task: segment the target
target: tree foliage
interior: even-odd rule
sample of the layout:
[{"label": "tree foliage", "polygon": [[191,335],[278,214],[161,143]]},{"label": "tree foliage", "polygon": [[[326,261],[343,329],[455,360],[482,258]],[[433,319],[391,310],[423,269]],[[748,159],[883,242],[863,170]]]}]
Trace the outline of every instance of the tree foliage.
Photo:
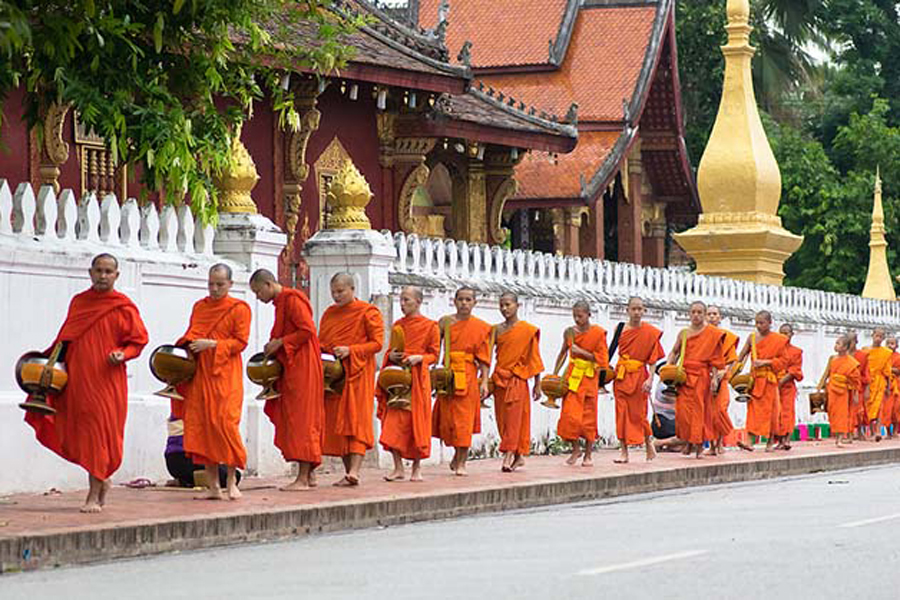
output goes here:
[{"label": "tree foliage", "polygon": [[[189,195],[195,209],[212,218],[215,214],[214,178],[228,164],[230,139],[240,124],[252,115],[254,101],[270,98],[283,127],[299,126],[290,88],[283,85],[287,71],[304,69],[324,73],[342,65],[351,54],[340,38],[360,24],[358,18],[341,16],[331,9],[332,0],[177,0],[150,3],[131,0],[0,0],[0,51],[5,59],[0,66],[0,97],[5,97],[13,86],[24,83],[28,124],[38,123],[53,102],[72,105],[85,125],[104,137],[118,161],[139,165],[145,187],[163,192],[167,200],[177,202]],[[300,28],[312,33],[299,43],[295,33]]]}]

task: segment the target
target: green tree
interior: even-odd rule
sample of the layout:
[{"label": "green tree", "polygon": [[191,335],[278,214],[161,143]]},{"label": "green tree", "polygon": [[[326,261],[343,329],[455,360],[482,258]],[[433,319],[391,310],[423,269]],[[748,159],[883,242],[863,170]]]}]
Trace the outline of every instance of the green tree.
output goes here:
[{"label": "green tree", "polygon": [[181,201],[187,193],[195,207],[209,218],[215,217],[215,189],[211,181],[228,163],[230,139],[239,124],[252,115],[254,100],[270,99],[284,127],[296,127],[299,123],[290,88],[282,85],[289,70],[303,68],[325,74],[346,62],[351,50],[339,40],[361,23],[358,17],[344,16],[331,8],[332,0],[177,0],[147,3],[131,0],[0,0],[0,52],[5,55],[0,68],[0,99],[21,81],[26,87],[26,113],[30,125],[35,125],[53,102],[72,105],[82,122],[104,137],[114,156],[125,163],[138,164],[146,187],[164,192],[167,201]]}]

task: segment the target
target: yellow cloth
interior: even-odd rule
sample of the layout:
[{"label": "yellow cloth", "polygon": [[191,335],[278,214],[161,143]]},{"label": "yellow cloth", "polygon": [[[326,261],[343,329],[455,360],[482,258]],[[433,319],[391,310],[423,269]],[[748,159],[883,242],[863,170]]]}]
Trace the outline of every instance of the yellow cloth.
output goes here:
[{"label": "yellow cloth", "polygon": [[454,388],[457,390],[467,390],[466,367],[467,363],[474,362],[474,354],[458,351],[450,351],[450,368],[454,376]]},{"label": "yellow cloth", "polygon": [[595,374],[595,363],[589,360],[572,357],[571,361],[572,369],[568,381],[568,388],[570,391],[577,392],[584,377],[592,378]]},{"label": "yellow cloth", "polygon": [[760,367],[753,370],[754,377],[765,377],[767,381],[777,384],[779,380],[776,374],[772,368],[767,366],[768,367]]},{"label": "yellow cloth", "polygon": [[848,389],[848,379],[845,375],[837,374],[831,374],[829,378],[830,384],[834,385],[839,388],[844,389]]},{"label": "yellow cloth", "polygon": [[627,373],[635,372],[643,368],[645,364],[643,361],[635,360],[627,358],[620,358],[617,364],[616,379],[622,381]]}]

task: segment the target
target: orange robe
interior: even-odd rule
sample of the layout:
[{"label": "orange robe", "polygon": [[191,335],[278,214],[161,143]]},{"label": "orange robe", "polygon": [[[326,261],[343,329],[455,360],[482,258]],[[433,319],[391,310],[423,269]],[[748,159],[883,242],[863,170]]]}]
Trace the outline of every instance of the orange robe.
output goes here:
[{"label": "orange robe", "polygon": [[665,356],[660,341],[663,332],[649,324],[643,323],[637,328],[623,328],[619,340],[619,359],[616,366],[616,377],[613,388],[615,399],[617,436],[621,443],[632,445],[643,444],[646,437],[651,436],[651,428],[648,420],[647,411],[648,394],[643,391],[643,385],[649,376],[648,364],[651,366]]},{"label": "orange robe", "polygon": [[[730,400],[728,376],[727,372],[725,377],[720,383],[718,391],[712,398],[712,403],[707,421],[712,433],[705,435],[710,439],[723,438],[731,433],[734,428],[728,412]],[[723,340],[723,361],[726,366],[737,361],[737,346],[739,342],[738,336],[726,330],[722,330],[724,335]]]},{"label": "orange robe", "polygon": [[[724,359],[723,348],[724,332],[720,329],[707,325],[699,332],[693,335],[688,335],[683,363],[686,376],[685,384],[679,386],[676,402],[676,436],[692,444],[702,444],[707,433],[706,422],[706,409],[712,406],[711,369],[724,369]],[[681,343],[681,333],[676,343]]]},{"label": "orange robe", "polygon": [[[568,390],[564,398],[557,430],[558,435],[564,440],[573,441],[583,437],[591,445],[598,437],[597,411],[599,380],[599,369],[608,367],[609,357],[605,329],[593,324],[586,332],[576,332],[574,339],[576,345],[594,355],[591,365],[587,371],[577,366],[576,358],[570,354],[569,365],[564,378],[568,385]],[[567,344],[571,349],[571,341],[567,340]]]},{"label": "orange robe", "polygon": [[[421,315],[413,317],[406,317],[396,322],[394,327],[401,326],[405,335],[405,347],[404,356],[419,355],[423,357],[422,362],[411,367],[411,403],[410,410],[388,407],[387,398],[382,390],[378,389],[378,414],[382,421],[382,431],[379,441],[386,450],[399,452],[403,459],[413,460],[429,458],[431,448],[431,421],[432,417],[430,367],[436,361],[439,350],[439,335],[437,323]],[[385,353],[383,367],[391,364],[387,353]]]},{"label": "orange robe", "polygon": [[879,418],[881,411],[881,406],[886,394],[889,393],[889,382],[891,375],[891,367],[892,351],[888,348],[881,346],[868,349],[867,358],[869,376],[869,397],[866,402],[866,415],[867,423]]},{"label": "orange robe", "polygon": [[528,380],[542,372],[543,368],[539,347],[540,329],[524,321],[518,321],[513,326],[497,336],[496,342],[497,358],[495,369],[492,376],[495,386],[494,394],[496,419],[501,438],[500,451],[526,455],[530,452],[530,402]]},{"label": "orange robe", "polygon": [[851,391],[859,389],[861,377],[858,361],[850,355],[836,356],[831,359],[828,369],[828,382],[826,387],[827,397],[827,411],[832,434],[850,434],[856,426],[851,419]]},{"label": "orange robe", "polygon": [[773,360],[772,366],[751,370],[754,379],[747,410],[747,430],[750,434],[761,437],[770,437],[779,419],[780,411],[779,390],[777,373],[784,370],[786,365],[785,350],[788,344],[786,337],[776,332],[771,332],[761,339],[756,332],[750,334],[757,339],[757,358],[761,360]]},{"label": "orange robe", "polygon": [[[897,434],[898,425],[900,425],[900,376],[892,374],[892,386],[891,384],[892,396],[890,418],[890,423],[894,425],[895,430],[894,433]],[[900,353],[895,352],[892,357],[892,369],[896,369],[900,370]]]},{"label": "orange robe", "polygon": [[281,396],[266,401],[265,412],[275,427],[275,446],[281,451],[285,461],[301,461],[317,465],[321,463],[325,413],[321,353],[315,325],[311,303],[303,292],[285,286],[274,299],[275,321],[270,335],[270,339],[281,339],[283,344],[275,355],[283,367],[283,374],[275,386]]},{"label": "orange robe", "polygon": [[345,372],[342,394],[325,394],[325,435],[323,454],[331,456],[344,456],[350,454],[363,454],[374,446],[373,414],[374,408],[376,363],[375,356],[382,348],[384,341],[384,325],[380,311],[375,306],[357,299],[344,306],[330,305],[321,318],[319,336],[321,347],[327,352],[333,352],[334,347],[345,346],[350,348],[350,355],[341,361]]},{"label": "orange robe", "polygon": [[868,352],[865,350],[855,350],[854,357],[859,364],[860,374],[858,402],[850,407],[850,416],[853,428],[868,425],[866,406],[864,402],[865,393],[870,383],[870,371],[868,365]]},{"label": "orange robe", "polygon": [[90,289],[75,296],[70,303],[66,319],[53,344],[66,341],[65,363],[69,380],[61,394],[48,396],[48,403],[58,411],[53,416],[27,412],[24,420],[33,427],[40,443],[63,458],[80,466],[97,479],[106,480],[119,468],[122,459],[124,431],[128,405],[126,365],[111,365],[107,360],[112,351],[122,351],[127,361],[136,358],[148,341],[148,335],[137,308],[127,296],[116,291],[100,292]]},{"label": "orange robe", "polygon": [[[489,345],[491,326],[474,316],[462,321],[458,321],[450,326],[450,336],[449,347],[451,355],[455,357],[457,371],[463,373],[462,377],[455,375],[457,386],[454,396],[438,395],[434,407],[432,418],[432,436],[441,439],[444,444],[451,447],[466,448],[470,447],[473,433],[480,433],[480,383],[476,361],[490,368],[491,352]],[[464,378],[465,386],[458,385]],[[455,368],[452,359],[450,368]]]},{"label": "orange robe", "polygon": [[184,450],[195,463],[207,465],[223,464],[232,467],[245,467],[246,452],[239,429],[243,403],[243,370],[241,354],[248,344],[252,312],[246,302],[230,296],[219,299],[207,297],[195,303],[187,332],[175,343],[183,346],[200,339],[212,339],[217,341],[217,346],[196,354],[197,368],[193,378],[178,388],[184,398]]},{"label": "orange robe", "polygon": [[779,389],[781,409],[779,415],[777,426],[775,430],[775,435],[786,436],[793,433],[796,423],[796,403],[797,391],[796,382],[803,381],[802,364],[802,350],[789,344],[785,348],[785,367],[777,374],[779,381],[787,374],[793,375],[794,379],[785,385],[781,385]]}]

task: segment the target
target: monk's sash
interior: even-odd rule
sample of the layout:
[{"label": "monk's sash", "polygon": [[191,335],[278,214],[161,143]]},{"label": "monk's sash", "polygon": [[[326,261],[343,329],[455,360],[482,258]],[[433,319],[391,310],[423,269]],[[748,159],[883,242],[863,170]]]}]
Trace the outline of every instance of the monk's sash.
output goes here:
[{"label": "monk's sash", "polygon": [[573,392],[577,392],[584,377],[592,378],[595,374],[595,369],[596,365],[593,361],[575,357],[570,357],[572,368],[568,380],[568,389]]},{"label": "monk's sash", "polygon": [[618,361],[616,369],[616,380],[623,380],[628,373],[636,372],[643,369],[646,364],[642,361],[628,358],[627,356],[622,356]]},{"label": "monk's sash", "polygon": [[467,388],[467,382],[466,371],[467,364],[474,364],[475,358],[473,354],[461,351],[451,351],[449,354],[449,367],[453,374],[454,380],[454,386],[456,390],[464,393]]},{"label": "monk's sash", "polygon": [[844,375],[838,374],[831,374],[829,378],[829,385],[833,385],[838,389],[846,390],[849,389],[849,382],[848,378]]}]

